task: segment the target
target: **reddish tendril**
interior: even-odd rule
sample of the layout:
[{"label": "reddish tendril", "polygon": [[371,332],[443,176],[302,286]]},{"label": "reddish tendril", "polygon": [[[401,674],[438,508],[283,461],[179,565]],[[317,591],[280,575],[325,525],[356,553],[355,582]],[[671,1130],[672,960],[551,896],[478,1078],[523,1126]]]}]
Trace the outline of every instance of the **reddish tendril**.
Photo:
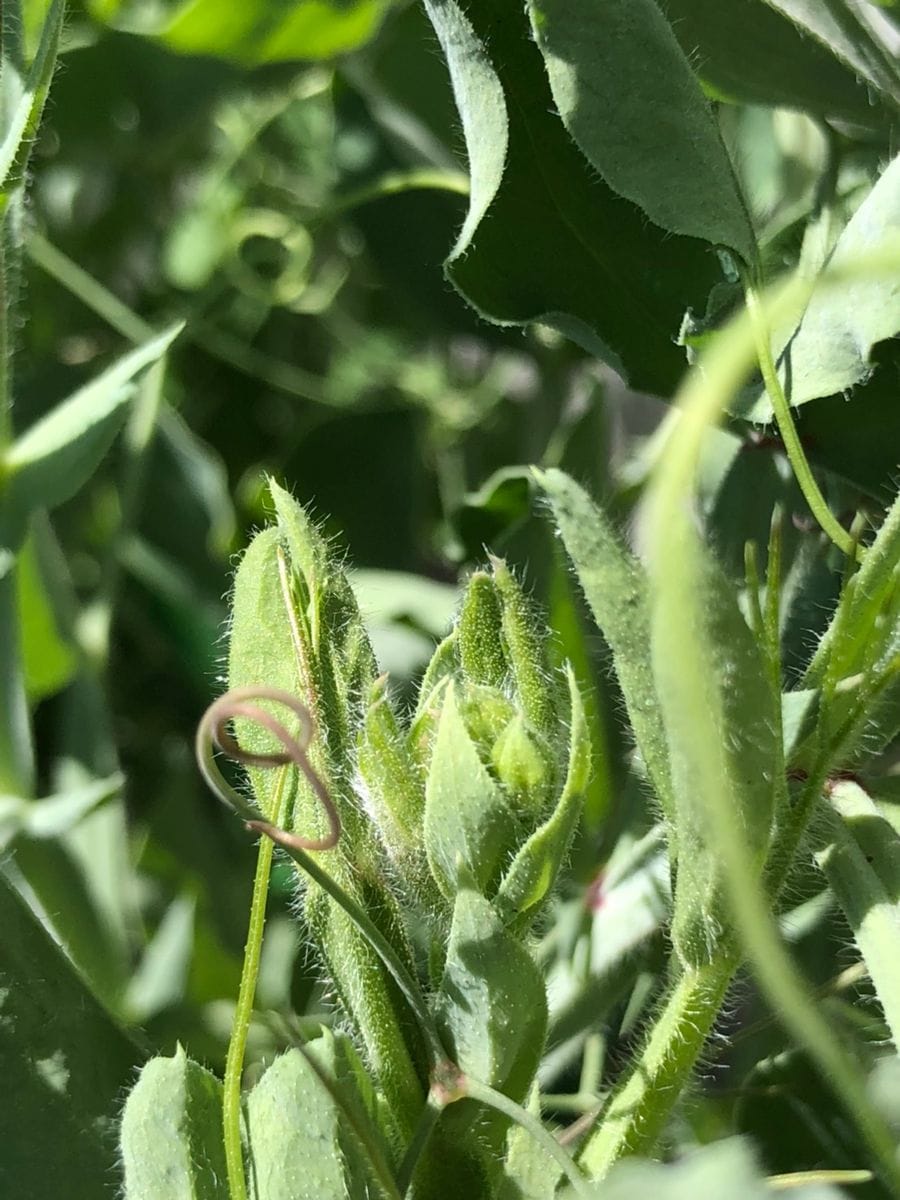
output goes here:
[{"label": "reddish tendril", "polygon": [[[195,747],[198,764],[206,782],[218,797],[245,818],[248,828],[265,834],[284,847],[321,852],[338,844],[341,832],[340,816],[324,784],[310,763],[307,752],[314,732],[313,720],[308,709],[297,697],[279,688],[263,686],[247,686],[232,689],[213,702],[205,712],[198,726]],[[321,838],[307,838],[289,832],[265,820],[260,820],[248,801],[227,782],[220,772],[213,753],[214,746],[230,758],[246,766],[272,768],[293,764],[302,772],[325,811],[329,824],[329,832]],[[269,732],[283,747],[281,751],[257,752],[242,748],[228,726],[236,717],[251,720]],[[290,733],[281,722],[260,705],[260,701],[271,701],[288,708],[300,721],[300,731],[296,736]]]}]

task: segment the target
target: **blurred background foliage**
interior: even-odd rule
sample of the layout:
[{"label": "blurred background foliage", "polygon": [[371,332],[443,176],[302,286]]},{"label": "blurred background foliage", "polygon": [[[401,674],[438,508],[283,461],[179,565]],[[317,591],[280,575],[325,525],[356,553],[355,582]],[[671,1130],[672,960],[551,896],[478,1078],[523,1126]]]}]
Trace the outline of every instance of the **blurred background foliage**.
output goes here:
[{"label": "blurred background foliage", "polygon": [[[539,952],[550,973],[554,1028],[542,1079],[564,1112],[581,1086],[570,1074],[588,1046],[595,1084],[606,1045],[613,1075],[658,987],[667,896],[662,851],[632,763],[601,640],[588,626],[547,519],[535,510],[526,463],[564,466],[627,527],[650,466],[666,440],[665,398],[635,395],[608,369],[550,329],[490,326],[446,282],[441,267],[466,212],[466,157],[448,79],[432,29],[419,5],[371,0],[128,2],[85,0],[70,7],[58,71],[31,163],[23,315],[18,333],[15,425],[21,430],[147,334],[179,320],[186,324],[162,368],[145,376],[119,437],[86,488],[52,514],[34,518],[18,572],[25,676],[35,715],[39,796],[61,797],[61,809],[36,828],[12,814],[2,870],[45,920],[106,1005],[150,1048],[169,1054],[177,1040],[216,1069],[223,1061],[245,936],[253,857],[251,840],[203,789],[191,756],[195,722],[222,684],[226,599],[236,558],[264,519],[263,478],[270,472],[307,503],[346,552],[383,668],[407,692],[455,609],[457,581],[489,551],[506,555],[548,609],[558,660],[569,656],[589,694],[596,773],[564,903]],[[824,178],[831,180],[829,218],[838,230],[866,192],[896,137],[890,119],[873,107],[869,124],[841,133],[812,114],[730,95],[708,83],[751,204],[755,226],[773,274],[809,253]],[[710,440],[701,488],[712,537],[729,572],[742,578],[745,540],[765,545],[775,504],[787,513],[785,640],[787,671],[799,670],[840,585],[833,554],[810,524],[778,444],[734,424]],[[897,343],[883,345],[883,367],[850,401],[858,424],[873,433],[855,459],[842,396],[807,405],[802,420],[834,511],[878,513],[897,458]],[[284,1045],[328,1006],[290,913],[290,872],[275,875],[251,1057]],[[845,934],[818,879],[811,876],[789,932],[837,1018],[879,1036],[876,1019],[843,1003],[867,983],[840,975]],[[815,1163],[824,1136],[797,1058],[781,1056],[781,1036],[747,986],[728,1019],[744,1029],[727,1053],[738,1081],[778,1072],[783,1095],[796,1094]],[[683,1142],[707,1140],[733,1122],[760,1135],[778,1169],[778,1126],[743,1092],[713,1083],[684,1114]],[[28,3],[26,34],[34,45],[46,4]]]}]

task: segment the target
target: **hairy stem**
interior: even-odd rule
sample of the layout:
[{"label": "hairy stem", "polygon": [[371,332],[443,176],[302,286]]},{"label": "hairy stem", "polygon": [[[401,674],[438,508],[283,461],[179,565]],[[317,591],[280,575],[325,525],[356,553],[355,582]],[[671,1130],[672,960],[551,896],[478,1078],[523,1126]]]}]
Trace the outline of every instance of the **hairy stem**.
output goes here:
[{"label": "hairy stem", "polygon": [[643,1051],[634,1067],[610,1102],[598,1125],[580,1150],[579,1163],[591,1179],[601,1179],[620,1158],[651,1151],[695,1068],[721,1007],[725,994],[739,963],[737,955],[728,954],[699,969],[685,972],[673,984],[653,1025]]},{"label": "hairy stem", "polygon": [[444,1107],[431,1093],[423,1109],[412,1139],[403,1158],[397,1181],[400,1192],[405,1196],[410,1186],[418,1164],[430,1140]]},{"label": "hairy stem", "polygon": [[313,857],[302,849],[294,837],[264,821],[250,821],[249,827],[265,834],[284,849],[303,871],[314,880],[349,917],[379,958],[407,1001],[423,1036],[433,1066],[448,1058],[440,1040],[434,1020],[417,985],[394,949],[360,906],[327,871],[320,867]]},{"label": "hairy stem", "polygon": [[721,696],[708,682],[716,675],[711,649],[695,632],[703,627],[702,592],[696,585],[702,562],[698,533],[689,507],[704,437],[742,373],[747,333],[746,322],[736,322],[707,355],[704,372],[690,375],[679,397],[682,417],[650,487],[648,528],[649,558],[653,598],[652,625],[655,650],[670,670],[667,699],[670,714],[695,713],[693,737],[681,736],[680,747],[691,782],[693,800],[706,819],[708,839],[721,860],[731,918],[742,948],[770,1005],[834,1090],[870,1149],[892,1194],[900,1197],[900,1173],[893,1134],[869,1097],[865,1073],[836,1036],[782,942],[767,892],[753,859],[747,855],[743,830],[734,813],[731,770],[718,732],[726,727]]}]

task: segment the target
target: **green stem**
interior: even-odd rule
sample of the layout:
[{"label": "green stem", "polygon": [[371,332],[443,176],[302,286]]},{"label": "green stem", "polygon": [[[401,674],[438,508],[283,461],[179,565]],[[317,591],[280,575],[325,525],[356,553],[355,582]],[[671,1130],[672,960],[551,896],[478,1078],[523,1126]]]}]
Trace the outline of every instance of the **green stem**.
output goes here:
[{"label": "green stem", "polygon": [[33,796],[35,770],[31,726],[20,653],[18,609],[15,565],[0,564],[0,654],[0,793],[29,798]]},{"label": "green stem", "polygon": [[[247,938],[235,1014],[227,1053],[223,1089],[223,1133],[230,1200],[248,1200],[243,1159],[241,1128],[241,1084],[246,1046],[252,1015],[260,964],[268,891],[274,844],[268,837],[260,840],[252,897]],[[282,767],[274,792],[273,806],[280,822],[287,771]]]},{"label": "green stem", "polygon": [[123,438],[124,459],[119,484],[119,520],[110,543],[106,548],[96,609],[100,624],[96,644],[100,660],[104,663],[108,660],[110,633],[115,602],[122,573],[124,552],[138,523],[141,509],[149,450],[153,443],[164,401],[165,379],[167,360],[165,356],[152,365],[143,378]]},{"label": "green stem", "polygon": [[[105,662],[114,600],[121,571],[121,550],[137,522],[144,484],[147,453],[154,439],[164,397],[165,357],[154,364],[145,375],[123,439],[126,456],[120,490],[120,521],[104,563],[97,610],[101,623],[97,644]],[[138,346],[156,336],[157,331],[129,308],[102,284],[34,229],[28,238],[26,249],[29,259],[101,318],[112,328]]]},{"label": "green stem", "polygon": [[437,1101],[430,1093],[402,1163],[397,1181],[400,1192],[405,1196],[411,1184],[418,1163],[429,1141],[445,1105]]},{"label": "green stem", "polygon": [[345,212],[380,199],[412,190],[439,190],[467,197],[470,190],[468,177],[461,172],[430,168],[420,168],[404,172],[389,172],[367,185],[341,196],[337,196],[321,214],[318,220],[327,220]]},{"label": "green stem", "polygon": [[534,1139],[557,1164],[577,1194],[588,1200],[594,1200],[596,1194],[565,1149],[548,1131],[537,1118],[502,1093],[481,1082],[464,1075],[460,1081],[462,1094],[498,1111],[519,1125]]},{"label": "green stem", "polygon": [[406,999],[419,1025],[428,1049],[432,1067],[448,1059],[431,1014],[419,989],[394,949],[360,906],[325,869],[319,866],[314,857],[292,843],[289,835],[285,835],[284,831],[266,822],[253,820],[248,823],[250,827],[266,834],[276,843],[343,909],[378,956]]},{"label": "green stem", "polygon": [[877,675],[867,680],[860,690],[858,699],[843,725],[827,739],[825,729],[819,729],[821,745],[807,779],[784,824],[784,831],[775,843],[766,872],[768,894],[776,901],[788,882],[792,865],[824,791],[829,774],[835,764],[845,759],[845,748],[856,740],[862,725],[866,723],[876,698],[890,685],[900,669],[900,656],[895,656]]},{"label": "green stem", "polygon": [[748,283],[745,288],[746,305],[751,318],[761,374],[774,411],[778,427],[789,460],[802,492],[817,522],[832,541],[845,554],[862,560],[863,552],[852,537],[840,524],[830,511],[811,470],[794,423],[789,404],[779,378],[772,353],[769,332],[756,292]]},{"label": "green stem", "polygon": [[4,451],[12,439],[12,359],[14,346],[12,330],[14,325],[13,314],[17,294],[18,272],[18,250],[16,246],[13,225],[16,214],[16,201],[14,197],[0,209],[0,454]]},{"label": "green stem", "polygon": [[738,957],[729,953],[698,969],[686,972],[672,984],[638,1061],[610,1102],[601,1121],[580,1150],[579,1163],[592,1180],[602,1179],[619,1159],[629,1155],[648,1153],[654,1146],[697,1063],[739,962]]},{"label": "green stem", "polygon": [[343,407],[330,398],[324,379],[288,361],[274,358],[228,333],[206,322],[191,320],[184,336],[207,353],[243,373],[285,393],[328,408]]},{"label": "green stem", "polygon": [[779,694],[781,689],[781,646],[780,642],[781,594],[783,548],[782,530],[783,516],[779,506],[773,513],[770,529],[766,570],[766,582],[764,612],[764,624],[768,654],[773,674],[773,685]]},{"label": "green stem", "polygon": [[[894,1136],[868,1095],[866,1075],[835,1035],[784,946],[755,860],[748,854],[743,826],[735,817],[733,795],[736,781],[720,733],[728,729],[718,688],[709,686],[717,672],[712,649],[696,632],[704,628],[703,591],[697,584],[702,568],[702,550],[690,507],[704,437],[742,373],[748,331],[746,321],[738,320],[716,343],[704,362],[705,370],[689,375],[679,397],[681,416],[663,461],[657,466],[648,498],[648,554],[652,601],[652,633],[655,671],[664,663],[672,674],[666,677],[665,712],[667,724],[677,732],[685,779],[690,780],[693,802],[706,820],[708,841],[720,859],[732,922],[764,996],[842,1102],[872,1154],[891,1193],[900,1197],[900,1174]],[[693,713],[690,732],[676,721]]]},{"label": "green stem", "polygon": [[50,242],[38,230],[31,230],[26,245],[26,251],[31,261],[62,286],[125,338],[137,345],[154,337],[157,331],[136,314],[107,288]]}]

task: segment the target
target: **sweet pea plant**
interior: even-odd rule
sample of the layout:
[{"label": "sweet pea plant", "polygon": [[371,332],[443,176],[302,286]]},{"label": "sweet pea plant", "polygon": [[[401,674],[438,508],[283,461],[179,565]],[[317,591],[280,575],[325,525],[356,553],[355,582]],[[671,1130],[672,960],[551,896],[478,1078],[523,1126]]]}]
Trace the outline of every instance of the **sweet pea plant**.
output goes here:
[{"label": "sweet pea plant", "polygon": [[[228,23],[214,0],[148,9],[91,1],[76,9],[39,1],[3,5],[0,161],[0,840],[0,1062],[9,1095],[0,1113],[0,1190],[27,1200],[121,1194],[128,1200],[515,1200],[760,1199],[781,1188],[812,1199],[900,1197],[900,789],[900,500],[896,499],[900,239],[900,19],[892,2],[763,0],[425,0],[424,6],[250,2]],[[191,591],[191,506],[231,513],[214,462],[172,406],[204,381],[185,343],[277,391],[362,422],[373,394],[388,386],[416,414],[440,506],[433,546],[463,569],[452,620],[405,679],[384,672],[360,583],[286,468],[249,487],[247,458],[230,446],[259,525],[232,571],[223,686],[196,726],[195,764],[145,716],[119,727],[169,762],[173,812],[166,833],[125,807],[105,687],[128,574],[167,616],[143,615],[150,645],[210,646],[209,615]],[[182,209],[164,236],[166,319],[150,324],[45,237],[75,184],[62,168],[45,185],[34,149],[62,40],[76,78],[80,53],[219,64],[214,125],[226,143],[167,198]],[[348,232],[342,217],[417,191],[466,200],[444,276],[473,310],[502,328],[488,348],[448,336],[445,352],[360,332],[382,229]],[[132,345],[110,365],[49,409],[14,374],[26,258]],[[599,362],[672,405],[653,433],[600,482],[586,390]],[[421,113],[405,79],[418,54],[434,74],[434,38],[446,62],[469,173],[455,166],[437,115],[452,97],[420,79]],[[307,321],[338,350],[333,362],[278,360],[260,348],[290,316],[288,350]],[[255,845],[256,867],[236,965],[206,908],[222,919]],[[502,413],[496,394],[514,375],[540,378],[532,415]],[[143,927],[182,853],[187,881],[149,936]],[[199,778],[222,803],[192,842]],[[537,329],[517,373],[504,325]],[[272,967],[307,983],[270,1004]],[[415,289],[404,241],[391,294]],[[288,952],[279,897],[302,943],[305,964]],[[234,100],[239,70],[275,88]],[[260,393],[265,421],[287,440],[282,412]],[[121,428],[124,470],[112,481],[106,463]],[[484,483],[498,426],[502,462]],[[367,144],[357,105],[381,131]],[[353,470],[335,461],[343,490],[354,490]],[[478,462],[478,491],[460,483]]]},{"label": "sweet pea plant", "polygon": [[[560,1181],[576,1195],[606,1194],[599,1182],[621,1157],[652,1151],[695,1067],[745,956],[788,1026],[839,1094],[889,1187],[896,1186],[894,1134],[867,1091],[865,1075],[816,1009],[781,942],[774,916],[799,855],[813,854],[844,906],[892,1030],[895,968],[887,951],[890,881],[898,842],[890,802],[878,802],[853,769],[879,753],[897,733],[897,561],[900,509],[895,505],[844,586],[837,609],[798,687],[782,694],[779,642],[780,531],[774,524],[765,585],[747,549],[747,614],[698,533],[690,508],[691,462],[722,385],[740,370],[741,341],[734,335],[686,389],[684,415],[648,496],[650,557],[643,567],[581,488],[559,470],[536,477],[612,655],[640,757],[664,823],[674,881],[668,990],[618,1087],[581,1127],[575,1158],[539,1123],[536,1077],[547,1031],[546,989],[529,938],[564,865],[591,767],[583,704],[571,670],[553,675],[540,618],[503,560],[471,576],[453,629],[435,651],[407,720],[395,709],[346,578],[303,509],[272,480],[275,524],[257,535],[236,572],[227,693],[211,707],[198,732],[198,757],[213,788],[262,836],[242,988],[223,1085],[182,1054],[148,1064],[126,1106],[122,1131],[128,1195],[160,1195],[173,1164],[154,1152],[172,1121],[179,1132],[171,1151],[198,1194],[263,1195],[341,1195],[370,1186],[385,1195],[554,1195]],[[253,996],[273,846],[283,849],[299,869],[304,921],[348,1025],[280,1057],[242,1099],[241,1067]],[[220,778],[213,744],[249,769],[253,800]]]}]

